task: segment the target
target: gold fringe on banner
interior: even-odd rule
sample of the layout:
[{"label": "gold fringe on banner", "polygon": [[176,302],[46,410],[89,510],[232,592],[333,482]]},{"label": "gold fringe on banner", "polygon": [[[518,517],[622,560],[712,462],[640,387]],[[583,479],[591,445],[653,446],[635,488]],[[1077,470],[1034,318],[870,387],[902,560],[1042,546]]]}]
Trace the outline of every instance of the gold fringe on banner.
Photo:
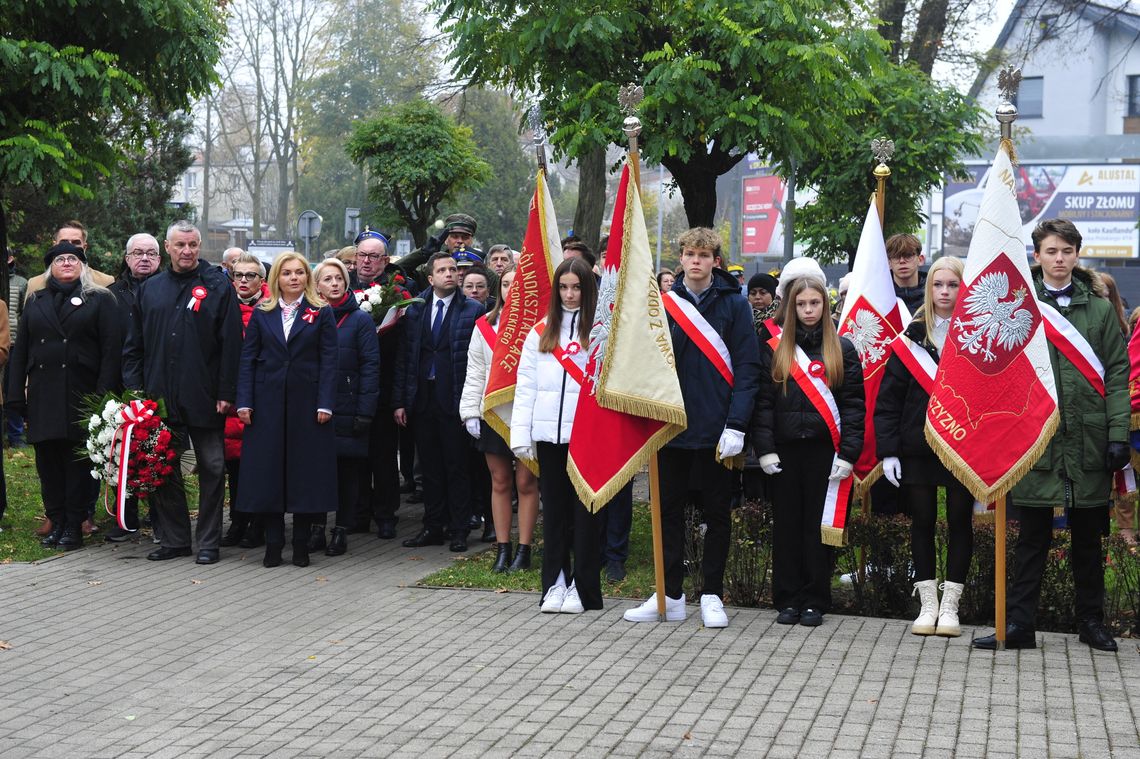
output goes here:
[{"label": "gold fringe on banner", "polygon": [[665,425],[652,436],[646,440],[642,447],[637,451],[615,475],[596,492],[592,490],[579,470],[573,458],[568,458],[567,472],[581,501],[591,513],[598,513],[635,475],[646,467],[652,455],[680,432],[675,425]]},{"label": "gold fringe on banner", "polygon": [[992,486],[988,485],[976,475],[972,468],[934,432],[928,417],[924,426],[924,434],[929,445],[953,476],[967,488],[977,500],[986,503],[992,503],[1005,496],[1029,471],[1044,453],[1059,425],[1059,412],[1054,409],[1033,446],[1021,457],[1015,465]]},{"label": "gold fringe on banner", "polygon": [[1140,429],[1140,413],[1134,412],[1130,414],[1130,431]]},{"label": "gold fringe on banner", "polygon": [[866,477],[862,479],[856,478],[854,491],[855,497],[860,500],[869,492],[871,487],[879,480],[883,473],[882,463],[881,461],[876,464],[875,468],[870,471]]},{"label": "gold fringe on banner", "polygon": [[829,526],[821,525],[821,542],[825,545],[836,547],[843,547],[847,545],[847,534],[846,529],[840,529]]},{"label": "gold fringe on banner", "polygon": [[1018,162],[1018,159],[1014,145],[1011,139],[1005,138],[1001,138],[999,145],[1000,149],[1007,153],[1012,165],[1016,166]]}]

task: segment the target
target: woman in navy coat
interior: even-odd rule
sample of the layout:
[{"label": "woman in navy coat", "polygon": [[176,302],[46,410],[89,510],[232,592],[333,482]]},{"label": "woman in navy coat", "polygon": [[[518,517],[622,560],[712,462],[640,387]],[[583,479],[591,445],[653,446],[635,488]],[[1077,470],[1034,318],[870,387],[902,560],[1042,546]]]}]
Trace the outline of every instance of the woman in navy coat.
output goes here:
[{"label": "woman in navy coat", "polygon": [[348,529],[352,526],[362,476],[366,476],[371,424],[376,412],[379,390],[380,352],[375,323],[370,315],[360,309],[356,297],[348,289],[349,273],[344,263],[333,257],[322,262],[314,270],[317,292],[332,308],[337,330],[338,350],[335,399],[332,422],[336,437],[338,500],[335,525],[326,549],[324,520],[312,525],[308,546],[310,551],[325,549],[326,556],[334,556],[346,553]]},{"label": "woman in navy coat", "polygon": [[284,513],[293,513],[293,565],[304,567],[310,563],[307,541],[313,519],[321,520],[337,506],[336,441],[331,419],[334,406],[337,363],[337,333],[332,311],[316,294],[311,270],[303,256],[292,252],[279,255],[269,273],[270,296],[255,309],[246,329],[238,379],[237,404],[239,417],[245,425],[241,458],[243,475],[239,482],[238,510],[264,515],[266,536],[265,567],[279,566],[284,542]]}]

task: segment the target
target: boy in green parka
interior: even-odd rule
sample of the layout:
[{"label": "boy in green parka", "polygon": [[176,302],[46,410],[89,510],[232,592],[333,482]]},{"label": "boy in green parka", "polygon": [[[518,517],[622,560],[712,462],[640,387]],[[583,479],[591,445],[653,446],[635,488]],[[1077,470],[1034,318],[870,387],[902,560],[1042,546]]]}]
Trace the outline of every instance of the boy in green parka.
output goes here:
[{"label": "boy in green parka", "polygon": [[[1100,538],[1108,531],[1108,515],[1114,472],[1129,462],[1129,430],[1128,359],[1119,325],[1096,274],[1077,265],[1082,236],[1071,222],[1059,218],[1042,221],[1033,232],[1034,258],[1033,277],[1039,301],[1055,308],[1081,333],[1103,365],[1105,393],[1103,398],[1086,377],[1050,341],[1050,357],[1056,381],[1060,427],[1037,464],[1013,489],[1011,497],[1020,514],[1020,534],[1015,550],[1015,573],[1007,604],[1008,621],[1006,648],[1036,648],[1034,621],[1051,540],[1054,507],[1065,507],[1071,532],[1071,561],[1075,585],[1075,602],[1080,640],[1096,650],[1117,651],[1117,644],[1103,623],[1104,561]],[[975,648],[995,649],[995,635],[974,639]]]}]

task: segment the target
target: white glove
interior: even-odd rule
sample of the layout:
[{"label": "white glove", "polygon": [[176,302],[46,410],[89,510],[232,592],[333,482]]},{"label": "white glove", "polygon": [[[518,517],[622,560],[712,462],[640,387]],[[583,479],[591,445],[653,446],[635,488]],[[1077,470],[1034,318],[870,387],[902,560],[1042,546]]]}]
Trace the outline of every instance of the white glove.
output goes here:
[{"label": "white glove", "polygon": [[782,472],[780,464],[780,458],[778,454],[772,453],[761,456],[759,460],[761,467],[765,474],[772,475]]},{"label": "white glove", "polygon": [[726,459],[731,458],[742,453],[744,444],[744,433],[736,430],[730,429],[726,427],[723,432],[718,443],[719,459]]},{"label": "white glove", "polygon": [[829,479],[834,480],[842,480],[851,475],[853,468],[852,464],[840,458],[836,457],[834,460],[832,469],[830,474]]},{"label": "white glove", "polygon": [[519,459],[535,460],[536,456],[531,446],[520,446],[512,448],[512,453]]},{"label": "white glove", "polygon": [[900,459],[896,457],[885,457],[882,463],[883,469],[883,473],[887,480],[896,487],[900,487],[900,481],[902,472]]},{"label": "white glove", "polygon": [[468,433],[470,435],[475,439],[479,439],[481,434],[481,429],[480,420],[477,418],[471,418],[466,420],[465,421],[465,426]]}]

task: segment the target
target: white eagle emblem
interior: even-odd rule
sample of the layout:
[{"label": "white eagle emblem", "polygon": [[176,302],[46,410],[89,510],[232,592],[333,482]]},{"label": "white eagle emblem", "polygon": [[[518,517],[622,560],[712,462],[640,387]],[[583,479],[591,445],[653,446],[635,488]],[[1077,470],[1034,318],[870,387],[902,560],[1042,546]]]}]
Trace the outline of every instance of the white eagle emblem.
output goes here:
[{"label": "white eagle emblem", "polygon": [[592,371],[589,377],[591,386],[590,391],[594,393],[599,380],[611,325],[613,309],[616,298],[618,279],[618,271],[616,267],[605,267],[600,282],[594,323],[591,328],[590,337],[591,354],[594,359]]},{"label": "white eagle emblem", "polygon": [[997,358],[993,348],[1012,350],[1028,342],[1034,321],[1031,311],[1020,307],[1028,295],[1027,289],[1023,286],[1014,291],[1010,300],[1002,300],[1010,296],[1008,276],[1003,272],[994,272],[981,277],[974,284],[964,302],[964,312],[971,319],[959,318],[956,325],[959,331],[957,340],[963,350],[975,355],[981,354],[984,362],[994,362]]},{"label": "white eagle emblem", "polygon": [[847,319],[845,336],[849,338],[857,349],[860,356],[861,363],[864,367],[873,366],[883,359],[887,353],[887,341],[884,337],[884,328],[881,318],[873,311],[861,308],[856,311]]}]

